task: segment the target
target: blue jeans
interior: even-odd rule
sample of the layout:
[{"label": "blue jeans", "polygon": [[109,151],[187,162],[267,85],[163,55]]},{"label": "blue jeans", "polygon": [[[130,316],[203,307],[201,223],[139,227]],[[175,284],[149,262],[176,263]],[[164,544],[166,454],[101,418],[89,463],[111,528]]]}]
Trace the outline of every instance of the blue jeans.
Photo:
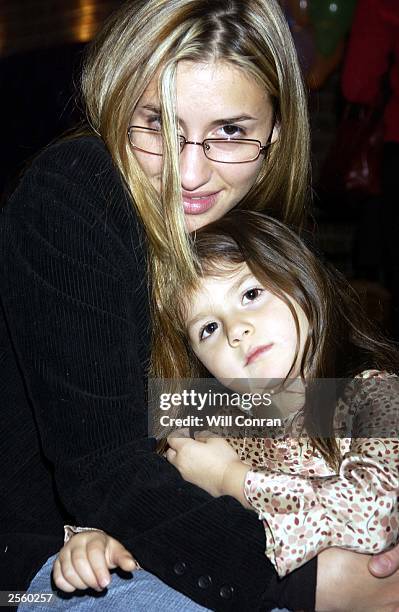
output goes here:
[{"label": "blue jeans", "polygon": [[[184,595],[168,586],[155,576],[144,570],[138,570],[133,573],[133,578],[121,578],[118,574],[113,573],[111,583],[103,593],[80,591],[70,594],[59,591],[54,591],[51,585],[51,576],[53,564],[57,554],[48,559],[36,575],[29,586],[28,593],[54,593],[55,597],[51,603],[35,604],[23,603],[18,606],[18,611],[29,612],[56,612],[60,610],[72,610],[79,612],[99,609],[103,612],[153,612],[161,610],[165,612],[206,612],[207,609],[194,602]],[[282,610],[281,612],[290,612],[287,610]],[[276,609],[272,612],[280,612]]]},{"label": "blue jeans", "polygon": [[147,612],[151,611],[176,612],[184,611],[191,612],[203,612],[207,609],[194,602],[184,595],[168,586],[155,576],[144,570],[138,570],[133,573],[133,578],[123,579],[117,574],[113,572],[111,584],[103,593],[80,591],[70,594],[59,591],[54,591],[51,586],[51,575],[53,563],[57,555],[49,558],[36,575],[29,586],[28,593],[54,593],[56,597],[51,603],[20,604],[18,610],[25,612],[49,612],[61,610],[73,610],[78,612],[98,609],[105,612]]}]

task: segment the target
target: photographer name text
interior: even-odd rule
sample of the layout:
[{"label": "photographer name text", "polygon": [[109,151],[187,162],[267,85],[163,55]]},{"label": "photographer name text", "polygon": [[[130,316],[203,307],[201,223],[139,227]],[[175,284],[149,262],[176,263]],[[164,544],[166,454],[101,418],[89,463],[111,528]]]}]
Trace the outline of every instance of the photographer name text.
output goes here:
[{"label": "photographer name text", "polygon": [[262,418],[250,417],[243,415],[210,415],[203,417],[190,415],[185,417],[179,418],[170,417],[169,415],[164,415],[160,417],[160,425],[163,427],[174,427],[178,428],[185,427],[256,427],[281,427],[282,423],[281,419],[277,418]]}]

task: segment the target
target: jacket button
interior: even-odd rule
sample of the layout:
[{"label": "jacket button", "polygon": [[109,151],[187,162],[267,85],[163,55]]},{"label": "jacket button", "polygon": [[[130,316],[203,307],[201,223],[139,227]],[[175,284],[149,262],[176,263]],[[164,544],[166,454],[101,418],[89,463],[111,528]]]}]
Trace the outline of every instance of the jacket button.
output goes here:
[{"label": "jacket button", "polygon": [[187,568],[187,566],[185,562],[179,562],[177,563],[176,563],[173,569],[174,573],[179,576],[184,574]]},{"label": "jacket button", "polygon": [[234,592],[234,588],[230,586],[226,585],[223,585],[220,589],[219,593],[221,598],[226,599],[231,599],[231,596],[232,598]]},{"label": "jacket button", "polygon": [[203,576],[199,577],[198,582],[198,586],[202,589],[207,589],[212,584],[212,580],[210,576],[208,575]]}]

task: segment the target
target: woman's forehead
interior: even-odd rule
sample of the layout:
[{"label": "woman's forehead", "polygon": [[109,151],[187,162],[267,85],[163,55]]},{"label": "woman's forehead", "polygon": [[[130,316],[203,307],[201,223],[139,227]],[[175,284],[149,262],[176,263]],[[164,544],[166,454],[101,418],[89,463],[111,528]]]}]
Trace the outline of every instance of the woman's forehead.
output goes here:
[{"label": "woman's forehead", "polygon": [[[233,64],[223,61],[204,63],[188,61],[182,61],[178,63],[176,75],[176,92],[177,114],[180,121],[189,122],[200,120],[206,123],[222,122],[226,119],[239,118],[250,121],[266,121],[272,112],[272,107],[269,97],[266,92],[253,77],[247,75]],[[159,73],[151,81],[139,101],[138,109],[145,108],[160,109],[160,104],[158,91]]]}]

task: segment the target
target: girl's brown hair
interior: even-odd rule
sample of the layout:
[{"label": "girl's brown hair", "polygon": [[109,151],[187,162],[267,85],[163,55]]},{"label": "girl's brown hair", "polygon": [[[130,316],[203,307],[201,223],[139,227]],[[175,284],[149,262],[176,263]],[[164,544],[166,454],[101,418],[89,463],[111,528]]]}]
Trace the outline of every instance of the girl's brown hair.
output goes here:
[{"label": "girl's brown hair", "polygon": [[[264,287],[284,301],[290,309],[296,323],[299,348],[299,322],[290,298],[300,305],[309,323],[300,365],[300,375],[308,381],[326,378],[351,378],[365,369],[385,370],[390,372],[399,370],[399,356],[397,350],[381,337],[364,314],[357,296],[348,283],[338,272],[322,264],[319,256],[313,252],[297,234],[279,221],[256,212],[233,210],[221,219],[201,229],[196,233],[194,247],[199,266],[198,271],[200,276],[222,276],[229,267],[245,262]],[[175,337],[164,338],[157,351],[158,375],[170,377],[169,356],[175,352],[175,363],[181,367],[179,374],[182,378],[199,377],[206,375],[203,367],[189,347],[186,339],[185,320],[185,305],[190,297],[190,292],[185,299],[178,299],[175,295]],[[311,438],[314,444],[331,464],[335,465],[340,458],[335,439],[331,438],[319,437]],[[316,415],[310,413],[310,407],[305,417],[305,426],[313,421]],[[186,295],[183,287],[179,295]]]}]

